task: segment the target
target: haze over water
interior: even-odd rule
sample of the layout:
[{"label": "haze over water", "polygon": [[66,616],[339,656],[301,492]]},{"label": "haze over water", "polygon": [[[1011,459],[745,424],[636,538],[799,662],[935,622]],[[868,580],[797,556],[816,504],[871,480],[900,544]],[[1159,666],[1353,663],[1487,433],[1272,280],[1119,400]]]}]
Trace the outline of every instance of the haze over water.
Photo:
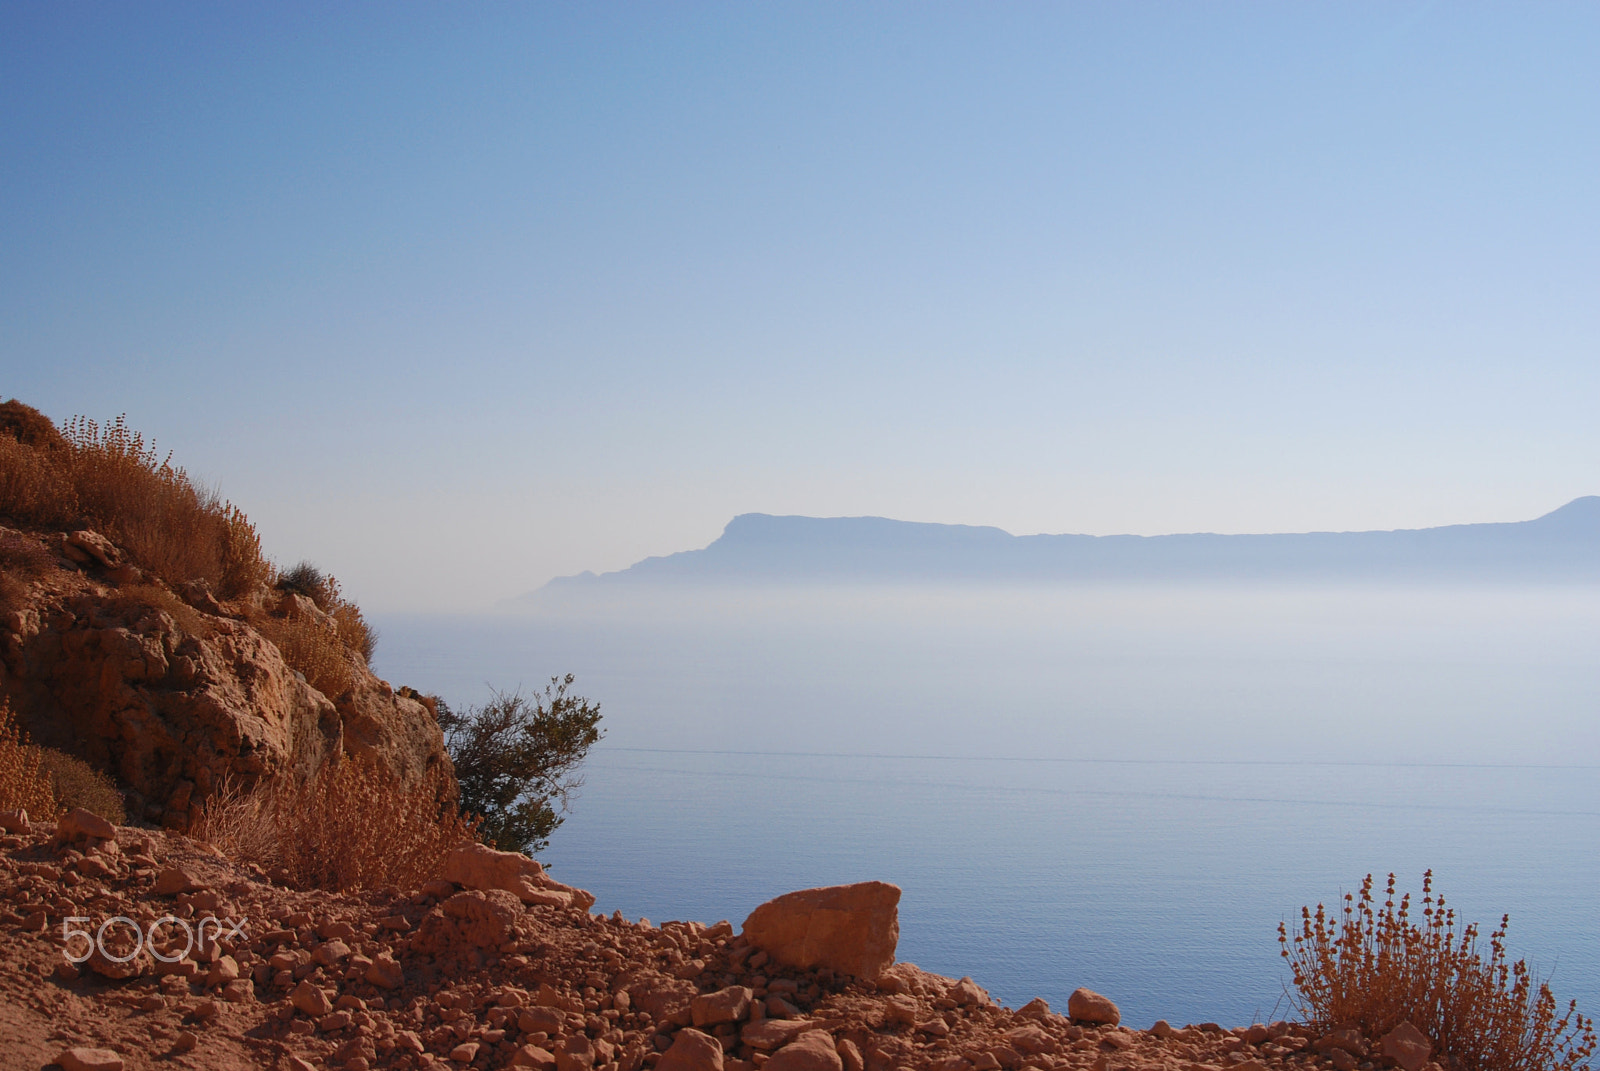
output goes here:
[{"label": "haze over water", "polygon": [[385,618],[377,665],[382,675],[460,703],[571,671],[582,693],[602,701],[607,736],[587,761],[587,785],[545,857],[561,878],[596,891],[601,909],[636,917],[741,920],[758,902],[793,888],[875,878],[902,885],[900,957],[944,974],[970,974],[1012,1007],[1040,994],[1059,1006],[1078,984],[1111,994],[1132,1024],[1284,1017],[1276,923],[1390,869],[1413,891],[1430,866],[1450,901],[1487,927],[1510,911],[1512,951],[1555,973],[1557,995],[1600,1007],[1599,795],[1594,764],[1600,679],[1600,592],[1591,587],[1129,586],[866,588],[566,593],[520,615]]}]

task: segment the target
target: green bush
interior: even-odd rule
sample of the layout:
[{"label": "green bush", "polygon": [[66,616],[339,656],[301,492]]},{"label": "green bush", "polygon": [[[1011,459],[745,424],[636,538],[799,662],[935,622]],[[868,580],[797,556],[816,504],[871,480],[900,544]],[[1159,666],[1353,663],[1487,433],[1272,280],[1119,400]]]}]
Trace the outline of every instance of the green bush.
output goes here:
[{"label": "green bush", "polygon": [[547,847],[550,834],[560,825],[571,798],[583,781],[576,771],[590,747],[601,738],[599,704],[567,692],[575,678],[571,675],[552,679],[549,685],[531,698],[496,692],[488,703],[456,714],[442,701],[437,701],[438,717],[459,785],[461,811],[480,818],[479,835],[484,843],[501,850],[534,853]]}]

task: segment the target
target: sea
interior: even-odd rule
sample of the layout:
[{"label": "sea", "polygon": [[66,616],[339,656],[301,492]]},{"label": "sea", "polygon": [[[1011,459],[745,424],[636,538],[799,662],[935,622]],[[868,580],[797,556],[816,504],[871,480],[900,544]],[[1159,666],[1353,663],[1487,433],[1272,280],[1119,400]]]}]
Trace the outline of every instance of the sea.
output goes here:
[{"label": "sea", "polygon": [[594,891],[598,910],[636,918],[741,922],[757,904],[789,890],[874,879],[901,886],[899,958],[951,977],[970,976],[1010,1007],[1041,996],[1059,1010],[1079,985],[1112,997],[1128,1024],[1271,1021],[1297,1014],[1277,931],[1320,903],[1336,910],[1368,874],[1420,897],[1425,872],[1461,918],[1491,930],[1509,913],[1508,948],[1590,1015],[1600,1010],[1600,587],[1141,586],[752,589],[689,586],[618,590],[574,586],[482,615],[381,615],[377,672],[465,707],[502,692],[536,693],[558,674],[602,707],[605,736],[589,753],[563,822],[540,857],[558,879]]}]

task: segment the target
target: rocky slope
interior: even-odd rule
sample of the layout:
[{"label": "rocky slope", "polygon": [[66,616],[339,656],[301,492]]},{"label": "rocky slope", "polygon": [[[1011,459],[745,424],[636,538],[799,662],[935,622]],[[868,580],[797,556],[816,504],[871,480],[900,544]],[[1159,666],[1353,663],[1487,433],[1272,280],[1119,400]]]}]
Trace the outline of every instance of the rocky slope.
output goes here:
[{"label": "rocky slope", "polygon": [[372,759],[404,784],[413,784],[431,768],[448,762],[434,714],[420,697],[393,689],[353,656],[340,668],[338,694],[326,696],[286,663],[279,649],[252,624],[291,622],[331,628],[324,615],[305,596],[263,588],[225,604],[197,585],[178,592],[130,564],[122,550],[97,533],[24,531],[0,526],[9,560],[30,561],[30,569],[8,568],[0,615],[0,689],[36,742],[75,754],[117,778],[128,800],[131,816],[186,830],[201,802],[226,781],[249,785],[262,778],[307,777],[340,751]]},{"label": "rocky slope", "polygon": [[[1430,1071],[1427,1040],[1400,1030],[1380,1042],[1347,1030],[1324,1034],[1283,1023],[1226,1030],[1216,1024],[1129,1030],[1108,999],[1080,990],[1060,1016],[1039,999],[1016,1011],[997,1006],[973,980],[944,978],[892,960],[898,889],[876,883],[788,895],[758,909],[737,933],[730,923],[632,921],[590,914],[593,897],[550,881],[533,861],[473,846],[457,852],[441,878],[418,888],[345,895],[291,891],[177,833],[111,827],[77,811],[58,824],[30,824],[13,812],[0,822],[0,1030],[5,1068],[119,1071],[171,1067],[222,1069],[534,1068],[540,1071],[948,1071],[1369,1071],[1382,1065]],[[107,952],[73,968],[63,954],[92,947],[84,936],[63,941],[63,927],[92,931],[120,916],[106,931]],[[214,916],[228,921],[202,930],[209,939],[186,950],[183,926]],[[156,949],[134,949],[131,925],[148,929],[165,915]],[[868,976],[844,974],[841,961]]]}]

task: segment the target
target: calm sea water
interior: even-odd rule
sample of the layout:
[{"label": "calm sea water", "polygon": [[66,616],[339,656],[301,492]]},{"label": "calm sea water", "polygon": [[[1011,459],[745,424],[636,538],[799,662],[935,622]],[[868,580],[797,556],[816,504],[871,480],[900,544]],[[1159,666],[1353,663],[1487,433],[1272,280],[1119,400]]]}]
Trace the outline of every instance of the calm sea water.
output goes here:
[{"label": "calm sea water", "polygon": [[1465,917],[1491,924],[1511,912],[1511,946],[1593,1013],[1600,1003],[1600,591],[1544,589],[1316,590],[1129,589],[706,593],[551,602],[523,615],[382,618],[379,672],[462,704],[569,671],[604,709],[607,737],[589,756],[584,788],[544,858],[560,878],[596,892],[600,909],[637,917],[740,921],[759,902],[790,889],[871,878],[902,886],[900,957],[946,975],[971,975],[1012,1007],[1040,995],[1059,1006],[1081,984],[1117,999],[1128,1022],[1245,1021],[1288,1014],[1276,925],[1390,870],[1415,891],[1426,868]]}]

